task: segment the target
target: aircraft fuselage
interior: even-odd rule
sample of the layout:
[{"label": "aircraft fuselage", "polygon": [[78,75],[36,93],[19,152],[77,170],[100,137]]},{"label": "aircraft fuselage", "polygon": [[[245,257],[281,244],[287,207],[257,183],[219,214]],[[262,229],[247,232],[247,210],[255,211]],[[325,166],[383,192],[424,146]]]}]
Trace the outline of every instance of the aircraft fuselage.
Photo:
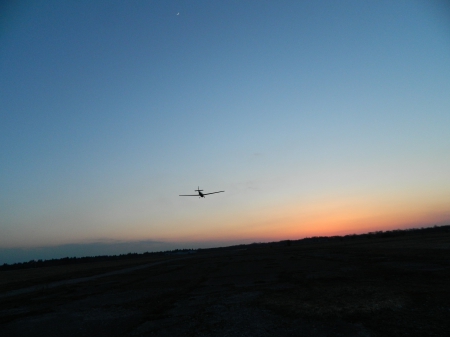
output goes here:
[{"label": "aircraft fuselage", "polygon": [[[202,193],[203,190],[200,190],[198,186],[198,189],[194,191],[198,192],[198,196],[200,197],[201,198],[205,198],[206,195],[214,194],[219,193],[226,192],[224,191],[219,191],[207,193]],[[197,196],[197,195],[179,195],[182,196]]]}]

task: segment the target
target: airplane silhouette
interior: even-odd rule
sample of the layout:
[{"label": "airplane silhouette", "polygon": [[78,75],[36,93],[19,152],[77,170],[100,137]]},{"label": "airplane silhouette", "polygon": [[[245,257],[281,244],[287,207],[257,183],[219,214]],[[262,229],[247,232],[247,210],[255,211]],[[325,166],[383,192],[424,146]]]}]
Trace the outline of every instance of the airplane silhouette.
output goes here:
[{"label": "airplane silhouette", "polygon": [[217,193],[226,192],[224,191],[220,191],[208,193],[202,193],[203,190],[200,190],[198,186],[198,189],[194,191],[196,191],[199,193],[195,195],[178,195],[181,196],[199,196],[201,198],[205,198],[205,195],[208,195]]}]

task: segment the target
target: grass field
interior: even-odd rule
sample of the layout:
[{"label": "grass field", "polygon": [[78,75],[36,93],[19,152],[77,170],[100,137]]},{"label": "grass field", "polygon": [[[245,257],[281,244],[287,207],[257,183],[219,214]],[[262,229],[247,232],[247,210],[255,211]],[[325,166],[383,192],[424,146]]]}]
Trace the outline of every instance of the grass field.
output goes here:
[{"label": "grass field", "polygon": [[[424,232],[404,236],[306,241],[291,241],[204,250],[184,256],[154,256],[62,266],[5,271],[0,271],[0,336],[7,336],[196,336],[445,336],[450,329],[450,232]],[[11,295],[14,291],[35,286],[26,293]]]}]

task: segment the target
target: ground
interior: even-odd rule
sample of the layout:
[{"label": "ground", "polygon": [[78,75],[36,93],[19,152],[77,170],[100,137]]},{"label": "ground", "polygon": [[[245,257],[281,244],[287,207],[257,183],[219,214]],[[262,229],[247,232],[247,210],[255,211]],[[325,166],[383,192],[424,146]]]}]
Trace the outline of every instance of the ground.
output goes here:
[{"label": "ground", "polygon": [[450,233],[429,233],[402,237],[337,240],[312,243],[297,241],[241,246],[197,251],[192,254],[137,257],[119,262],[88,263],[83,265],[47,267],[0,272],[0,336],[264,336],[444,336],[450,329]]}]

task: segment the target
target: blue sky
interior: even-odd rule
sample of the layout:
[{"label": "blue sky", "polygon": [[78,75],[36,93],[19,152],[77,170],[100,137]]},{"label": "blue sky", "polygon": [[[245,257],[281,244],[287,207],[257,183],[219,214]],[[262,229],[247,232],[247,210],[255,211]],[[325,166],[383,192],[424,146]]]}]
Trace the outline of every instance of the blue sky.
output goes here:
[{"label": "blue sky", "polygon": [[[112,1],[26,2],[3,5],[0,30],[0,246],[3,250],[101,242],[155,241],[181,245],[229,242],[269,241],[450,222],[450,10],[446,2],[410,1]],[[207,191],[223,190],[227,192],[204,199],[177,197],[192,192],[199,186]]]}]

